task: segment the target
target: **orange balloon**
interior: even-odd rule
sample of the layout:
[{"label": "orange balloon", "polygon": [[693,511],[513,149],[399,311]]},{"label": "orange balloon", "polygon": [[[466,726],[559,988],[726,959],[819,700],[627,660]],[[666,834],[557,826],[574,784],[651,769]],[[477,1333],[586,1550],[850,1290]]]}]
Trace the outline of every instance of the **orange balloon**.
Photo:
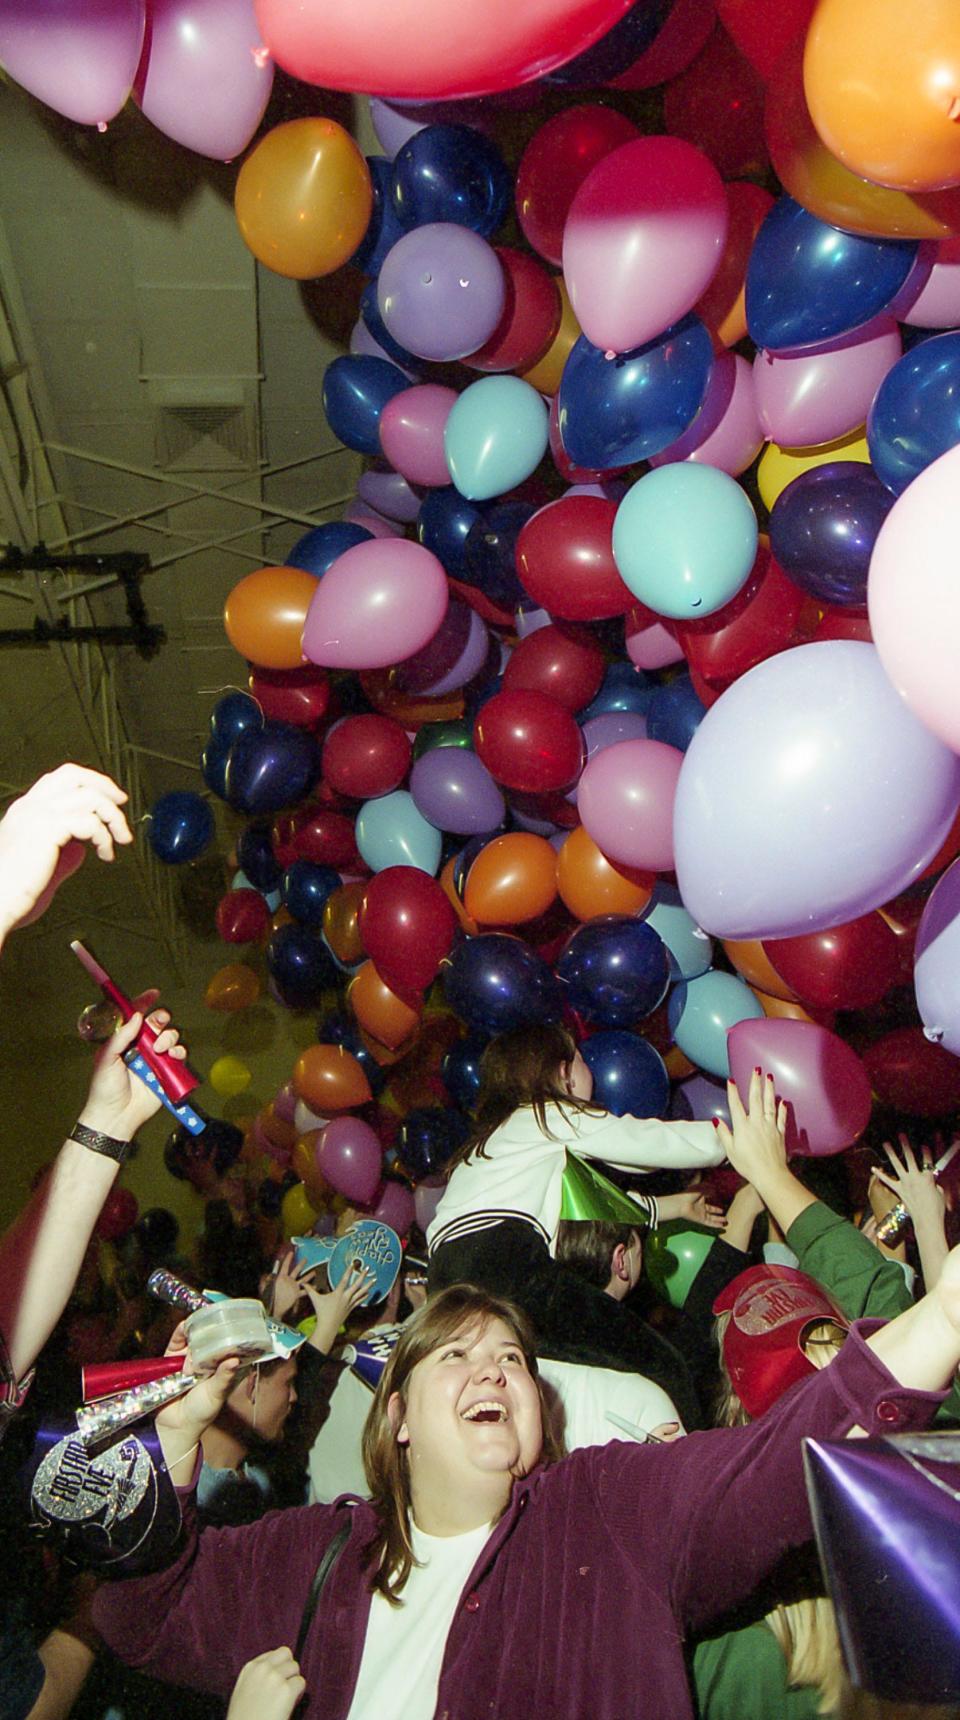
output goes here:
[{"label": "orange balloon", "polygon": [[224,1013],[235,1013],[249,1007],[256,1002],[260,994],[260,982],[253,970],[242,964],[227,964],[213,975],[207,985],[204,996],[205,1007]]},{"label": "orange balloon", "polygon": [[555,280],[560,293],[562,309],[559,326],[550,346],[538,362],[522,375],[522,379],[544,395],[555,395],[559,389],[561,376],[568,356],[582,331],[574,313],[562,276],[556,276]]},{"label": "orange balloon", "polygon": [[770,194],[750,181],[732,181],[726,185],[729,219],[727,238],[718,268],[695,310],[717,343],[725,347],[734,345],[745,337],[747,330],[745,303],[745,280],[747,264],[756,234],[774,200]]},{"label": "orange balloon", "polygon": [[555,851],[544,837],[522,832],[498,837],[487,843],[470,866],[464,890],[464,905],[468,914],[479,923],[490,925],[514,925],[538,918],[553,903],[557,892]]},{"label": "orange balloon", "polygon": [[271,918],[270,925],[271,931],[276,931],[285,925],[293,924],[293,917],[285,906],[281,905],[274,913]]},{"label": "orange balloon", "polygon": [[440,874],[439,881],[456,914],[461,929],[471,936],[477,935],[480,929],[479,924],[467,912],[463,902],[456,889],[454,882],[454,875],[458,857],[453,856],[444,866]]},{"label": "orange balloon", "polygon": [[298,668],[303,662],[301,643],[306,614],[318,583],[314,576],[299,568],[267,566],[248,575],[229,592],[224,611],[224,626],[230,642],[239,653],[260,667],[278,670]]},{"label": "orange balloon", "polygon": [[669,1051],[664,1054],[664,1063],[671,1080],[682,1080],[697,1071],[697,1067],[677,1046],[673,1046]]},{"label": "orange balloon", "polygon": [[813,125],[827,146],[852,172],[886,186],[916,192],[937,190],[960,182],[960,8],[955,0],[927,0],[906,10],[902,0],[819,0],[807,33],[804,52],[804,84]]},{"label": "orange balloon", "polygon": [[317,1043],[305,1049],[296,1060],[293,1073],[293,1084],[296,1094],[319,1115],[330,1115],[368,1103],[372,1096],[365,1072],[355,1057],[340,1045]]},{"label": "orange balloon", "polygon": [[584,921],[603,914],[639,914],[649,902],[655,880],[653,875],[631,868],[612,865],[582,825],[575,828],[566,839],[557,856],[557,878],[559,893],[566,907],[577,919]]},{"label": "orange balloon", "polygon": [[766,993],[756,987],[752,987],[755,995],[767,1017],[812,1022],[822,1026],[829,1026],[834,1018],[831,1013],[819,1011],[812,1013],[804,1008],[801,1004]]},{"label": "orange balloon", "polygon": [[411,1048],[413,1041],[407,1041],[396,1049],[392,1049],[361,1028],[360,1033],[361,1043],[379,1065],[383,1067],[389,1067],[403,1059]]},{"label": "orange balloon", "polygon": [[292,1151],[297,1138],[297,1133],[293,1123],[276,1115],[273,1101],[260,1111],[257,1121],[263,1134],[272,1145],[283,1150]]},{"label": "orange balloon", "polygon": [[333,891],[324,904],[322,919],[323,936],[337,960],[349,967],[363,960],[365,952],[358,930],[358,915],[366,887],[364,881],[356,880],[342,885]]},{"label": "orange balloon", "polygon": [[786,1001],[796,1002],[796,995],[777,973],[760,940],[725,940],[722,946],[732,965],[749,986]]},{"label": "orange balloon", "polygon": [[332,273],[351,258],[366,233],[372,210],[372,184],[365,158],[347,131],[335,121],[317,116],[294,120],[278,126],[264,136],[242,164],[235,187],[235,211],[242,238],[257,259],[279,275],[305,280]]},{"label": "orange balloon", "polygon": [[408,730],[415,730],[425,724],[458,720],[464,713],[464,700],[462,694],[457,693],[431,698],[404,694],[396,685],[396,668],[363,672],[359,676],[361,687],[369,702],[377,712],[393,718]]},{"label": "orange balloon", "polygon": [[383,981],[373,962],[366,960],[348,985],[347,998],[360,1026],[374,1038],[391,1050],[397,1049],[416,1032],[420,1018],[420,1011],[403,1000]]}]

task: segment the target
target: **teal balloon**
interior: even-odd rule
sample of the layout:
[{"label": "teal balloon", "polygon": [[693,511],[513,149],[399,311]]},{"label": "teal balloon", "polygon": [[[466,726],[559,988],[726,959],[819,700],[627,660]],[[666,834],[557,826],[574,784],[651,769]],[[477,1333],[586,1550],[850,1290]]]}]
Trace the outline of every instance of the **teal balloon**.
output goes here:
[{"label": "teal balloon", "polygon": [[660,881],[657,885],[648,911],[644,916],[645,921],[656,931],[667,949],[672,980],[688,980],[704,974],[712,966],[713,944],[709,936],[702,931],[684,906],[676,886]]},{"label": "teal balloon", "polygon": [[681,983],[672,990],[668,1003],[668,1021],[675,1043],[685,1056],[709,1074],[728,1079],[730,1073],[726,1035],[737,1022],[763,1016],[763,1010],[755,994],[742,979],[724,972],[712,969],[702,975]]},{"label": "teal balloon", "polygon": [[409,792],[399,790],[364,802],[356,817],[355,838],[360,855],[373,872],[394,866],[413,866],[433,876],[439,868],[442,843],[441,833],[423,817]]},{"label": "teal balloon", "polygon": [[757,519],[751,502],[736,480],[714,467],[686,462],[669,464],[648,473],[633,485],[620,503],[613,525],[613,555],[623,581],[640,601],[657,613],[674,619],[695,620],[713,613],[730,601],[746,582],[755,561],[758,539]]},{"label": "teal balloon", "polygon": [[468,500],[486,500],[505,494],[532,474],[547,451],[549,426],[547,407],[535,389],[518,377],[507,375],[487,376],[468,386],[458,397],[446,422],[444,441],[446,459],[455,488]]}]

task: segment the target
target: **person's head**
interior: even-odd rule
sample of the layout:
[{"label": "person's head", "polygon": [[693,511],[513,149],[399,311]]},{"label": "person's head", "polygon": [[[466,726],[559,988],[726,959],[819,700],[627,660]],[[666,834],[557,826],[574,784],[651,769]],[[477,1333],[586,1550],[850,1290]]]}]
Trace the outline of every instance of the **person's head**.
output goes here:
[{"label": "person's head", "polygon": [[636,1287],[642,1272],[642,1243],[639,1231],[631,1226],[593,1221],[575,1221],[563,1220],[558,1227],[556,1257],[559,1262],[617,1301],[621,1301]]},{"label": "person's head", "polygon": [[818,1282],[792,1267],[765,1264],[748,1268],[729,1283],[713,1303],[723,1382],[719,1420],[726,1425],[759,1417],[793,1384],[830,1363],[848,1333],[848,1321]]},{"label": "person's head", "polygon": [[450,1159],[451,1168],[475,1152],[481,1152],[490,1134],[516,1110],[531,1105],[541,1128],[548,1132],[544,1107],[551,1102],[576,1110],[589,1105],[593,1090],[593,1077],[570,1031],[557,1024],[530,1024],[510,1030],[492,1040],[481,1057],[481,1081],[476,1105],[477,1133]]},{"label": "person's head", "polygon": [[247,1371],[228,1395],[221,1418],[241,1444],[252,1445],[258,1442],[273,1444],[282,1438],[286,1422],[297,1399],[296,1385],[297,1359],[295,1355],[263,1362]]},{"label": "person's head", "polygon": [[363,1436],[363,1456],[368,1485],[381,1521],[379,1570],[374,1584],[390,1599],[397,1599],[411,1567],[410,1515],[427,1532],[450,1534],[496,1520],[507,1506],[514,1482],[542,1461],[552,1461],[563,1454],[546,1425],[532,1332],[526,1317],[509,1302],[469,1285],[453,1285],[429,1301],[407,1321],[379,1384]]}]

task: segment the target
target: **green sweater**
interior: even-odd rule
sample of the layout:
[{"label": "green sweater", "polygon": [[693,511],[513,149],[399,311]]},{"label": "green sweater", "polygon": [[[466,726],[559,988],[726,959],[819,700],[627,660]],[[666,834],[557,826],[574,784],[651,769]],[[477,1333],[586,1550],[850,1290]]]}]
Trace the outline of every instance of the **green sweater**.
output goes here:
[{"label": "green sweater", "polygon": [[692,1673],[698,1712],[703,1720],[817,1720],[819,1693],[810,1686],[789,1689],[786,1680],[786,1662],[774,1635],[764,1623],[760,1623],[699,1642],[693,1654]]}]

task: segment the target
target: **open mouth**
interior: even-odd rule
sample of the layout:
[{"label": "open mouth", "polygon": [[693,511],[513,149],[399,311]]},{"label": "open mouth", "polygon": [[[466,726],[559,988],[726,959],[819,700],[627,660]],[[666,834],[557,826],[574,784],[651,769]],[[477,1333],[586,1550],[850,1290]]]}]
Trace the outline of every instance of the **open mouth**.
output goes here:
[{"label": "open mouth", "polygon": [[462,1418],[469,1421],[495,1424],[504,1423],[507,1419],[507,1411],[505,1405],[493,1400],[479,1402],[470,1406],[463,1414]]}]

